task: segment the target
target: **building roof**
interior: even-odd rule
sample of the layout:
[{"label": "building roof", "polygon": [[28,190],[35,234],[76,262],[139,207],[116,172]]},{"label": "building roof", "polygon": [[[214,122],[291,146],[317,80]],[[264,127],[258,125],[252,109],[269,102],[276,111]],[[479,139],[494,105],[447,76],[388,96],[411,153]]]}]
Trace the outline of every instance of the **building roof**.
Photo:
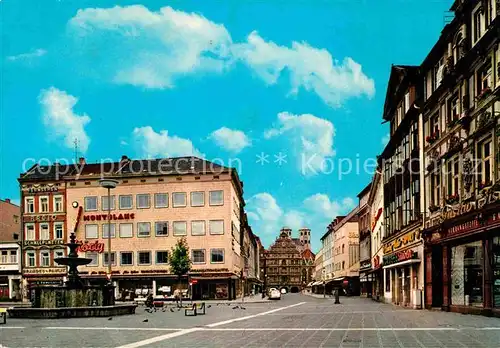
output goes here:
[{"label": "building roof", "polygon": [[357,196],[360,199],[368,193],[369,193],[369,192],[371,188],[372,183],[371,182],[367,184]]},{"label": "building roof", "polygon": [[394,114],[396,110],[396,104],[405,97],[400,94],[400,86],[405,85],[409,82],[415,79],[418,75],[420,70],[420,66],[404,65],[392,65],[386,92],[386,95],[384,104],[383,119],[386,121],[390,121]]}]

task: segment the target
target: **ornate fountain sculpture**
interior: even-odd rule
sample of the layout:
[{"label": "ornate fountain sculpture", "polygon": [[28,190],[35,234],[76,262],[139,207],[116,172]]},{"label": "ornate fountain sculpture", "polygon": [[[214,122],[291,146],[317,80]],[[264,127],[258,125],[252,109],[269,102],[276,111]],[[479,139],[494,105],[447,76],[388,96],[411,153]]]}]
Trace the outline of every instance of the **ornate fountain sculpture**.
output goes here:
[{"label": "ornate fountain sculpture", "polygon": [[69,253],[67,257],[54,258],[54,260],[57,264],[67,266],[69,267],[68,272],[67,280],[65,284],[68,289],[81,289],[85,286],[83,282],[79,275],[77,267],[80,266],[86,265],[92,262],[92,259],[88,258],[84,258],[78,257],[78,253],[77,250],[80,244],[76,242],[76,237],[73,231],[70,236],[70,242],[65,244],[69,249]]}]

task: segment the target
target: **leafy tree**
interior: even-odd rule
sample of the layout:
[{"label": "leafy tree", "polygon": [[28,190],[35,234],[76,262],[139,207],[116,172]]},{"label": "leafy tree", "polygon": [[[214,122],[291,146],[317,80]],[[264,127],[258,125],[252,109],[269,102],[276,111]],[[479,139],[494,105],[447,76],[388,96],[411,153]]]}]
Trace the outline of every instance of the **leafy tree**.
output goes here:
[{"label": "leafy tree", "polygon": [[169,263],[170,269],[173,274],[177,275],[178,279],[178,283],[180,284],[180,280],[182,276],[187,274],[191,268],[191,260],[189,256],[189,248],[185,237],[178,239],[176,244],[171,251],[171,255],[169,259]]}]

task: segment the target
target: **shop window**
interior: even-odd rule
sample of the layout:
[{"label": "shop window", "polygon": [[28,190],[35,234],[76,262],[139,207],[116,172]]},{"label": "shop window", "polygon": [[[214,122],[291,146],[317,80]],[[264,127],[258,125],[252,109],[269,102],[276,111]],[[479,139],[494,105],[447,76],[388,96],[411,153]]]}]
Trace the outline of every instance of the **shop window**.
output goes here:
[{"label": "shop window", "polygon": [[63,223],[54,223],[54,235],[55,239],[63,239]]},{"label": "shop window", "polygon": [[132,195],[120,195],[119,198],[119,209],[124,210],[133,208],[133,199]]},{"label": "shop window", "polygon": [[149,237],[151,233],[151,224],[148,222],[139,222],[137,225],[137,237]]},{"label": "shop window", "polygon": [[150,195],[148,194],[137,194],[136,197],[136,205],[138,209],[146,209],[150,208]]},{"label": "shop window", "polygon": [[50,255],[49,251],[41,251],[40,254],[40,263],[41,267],[50,267]]},{"label": "shop window", "polygon": [[124,266],[134,265],[133,264],[133,252],[121,252],[120,255],[120,264]]},{"label": "shop window", "polygon": [[211,263],[224,263],[224,249],[211,249]]},{"label": "shop window", "polygon": [[192,252],[192,260],[193,264],[201,264],[205,263],[205,250],[203,249],[193,249]]},{"label": "shop window", "polygon": [[452,305],[476,306],[481,307],[483,304],[483,246],[480,240],[475,242],[456,246],[451,248],[451,289]]},{"label": "shop window", "polygon": [[205,221],[191,221],[191,235],[196,236],[206,235],[206,225]]},{"label": "shop window", "polygon": [[25,200],[25,207],[26,213],[34,213],[35,211],[34,198],[32,197],[27,197]]},{"label": "shop window", "polygon": [[[102,196],[101,199],[101,208],[103,211],[107,211],[109,210],[108,201],[108,196]],[[111,207],[110,205],[111,210],[114,210],[115,208],[115,196],[110,196],[109,202],[110,201],[111,203]]]},{"label": "shop window", "polygon": [[200,207],[205,205],[204,197],[204,192],[191,192],[191,202],[190,202],[192,207]]},{"label": "shop window", "polygon": [[187,235],[187,222],[185,221],[174,221],[173,224],[173,235],[176,236],[183,236]]},{"label": "shop window", "polygon": [[156,264],[168,264],[168,251],[156,251]]},{"label": "shop window", "polygon": [[84,205],[85,211],[96,211],[97,209],[97,198],[96,196],[92,196],[90,197],[85,197],[84,200]]},{"label": "shop window", "polygon": [[493,262],[492,268],[493,272],[493,304],[495,308],[500,308],[500,236],[498,236],[493,238],[492,248]]},{"label": "shop window", "polygon": [[176,192],[172,194],[173,200],[173,207],[186,207],[186,193],[182,192]]},{"label": "shop window", "polygon": [[119,234],[121,238],[128,238],[133,237],[133,224],[131,223],[124,223],[119,225],[119,230],[120,228]]},{"label": "shop window", "polygon": [[216,206],[223,205],[224,201],[223,196],[223,191],[221,190],[217,190],[219,191],[210,191],[209,196],[209,204],[212,206]]},{"label": "shop window", "polygon": [[25,224],[26,236],[26,240],[35,240],[35,233],[34,224],[30,223],[26,223],[28,224]]},{"label": "shop window", "polygon": [[491,139],[487,139],[478,144],[477,153],[478,166],[477,169],[478,184],[480,188],[491,184],[493,173],[492,158],[493,160],[492,151],[492,144]]},{"label": "shop window", "polygon": [[45,224],[40,224],[40,240],[49,240],[50,238],[49,228],[49,224],[43,223]]},{"label": "shop window", "polygon": [[139,251],[138,254],[138,265],[150,265],[151,263],[151,252],[147,251]]},{"label": "shop window", "polygon": [[156,193],[155,196],[155,208],[164,208],[168,207],[168,194],[166,193]]},{"label": "shop window", "polygon": [[36,263],[35,252],[31,251],[29,252],[27,252],[27,263],[28,267],[35,267],[36,265]]},{"label": "shop window", "polygon": [[156,222],[155,225],[155,235],[158,236],[168,236],[168,222],[164,221],[162,222]]},{"label": "shop window", "polygon": [[224,220],[210,220],[209,223],[209,233],[213,235],[220,235],[224,234]]},{"label": "shop window", "polygon": [[111,225],[111,238],[115,238],[116,232],[116,224],[111,224],[106,223],[102,225],[102,238],[109,238],[109,226]]},{"label": "shop window", "polygon": [[[109,262],[109,252],[108,254],[107,252],[103,254],[103,266],[108,266]],[[114,266],[116,265],[116,254],[117,253],[113,252],[111,254],[111,265]]]},{"label": "shop window", "polygon": [[57,212],[63,212],[63,198],[61,195],[57,195],[55,196],[54,197],[54,211]]},{"label": "shop window", "polygon": [[49,212],[49,198],[45,196],[39,198],[40,208],[40,212],[43,213]]}]

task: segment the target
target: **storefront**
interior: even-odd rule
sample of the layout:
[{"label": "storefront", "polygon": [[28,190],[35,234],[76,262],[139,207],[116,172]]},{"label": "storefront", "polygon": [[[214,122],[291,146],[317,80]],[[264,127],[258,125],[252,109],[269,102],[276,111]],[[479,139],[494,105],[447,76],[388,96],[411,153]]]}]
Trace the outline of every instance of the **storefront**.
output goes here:
[{"label": "storefront", "polygon": [[359,271],[360,275],[359,277],[360,285],[360,296],[363,297],[371,298],[373,293],[372,286],[373,279],[372,268],[371,260],[369,259],[360,262],[360,267]]},{"label": "storefront", "polygon": [[383,267],[385,289],[384,296],[385,302],[416,309],[422,308],[423,270],[422,257],[423,259],[423,246],[420,231],[412,231],[401,235],[392,241],[384,245]]},{"label": "storefront", "polygon": [[381,261],[378,255],[373,258],[373,269],[368,272],[368,276],[371,276],[372,290],[372,299],[377,301],[381,301],[384,297],[384,275]]},{"label": "storefront", "polygon": [[500,316],[500,202],[500,192],[496,191],[480,198],[487,204],[481,204],[480,200],[474,202],[462,203],[453,208],[439,213],[439,223],[428,222],[429,227],[424,231],[426,246],[425,252],[426,262],[426,291],[427,295],[425,301],[426,308],[438,307],[444,310],[463,313]]},{"label": "storefront", "polygon": [[239,283],[242,283],[236,275],[215,273],[200,273],[196,274],[194,273],[190,275],[190,281],[192,288],[193,300],[208,300],[212,299],[223,300],[232,300],[236,299],[239,288]]}]

